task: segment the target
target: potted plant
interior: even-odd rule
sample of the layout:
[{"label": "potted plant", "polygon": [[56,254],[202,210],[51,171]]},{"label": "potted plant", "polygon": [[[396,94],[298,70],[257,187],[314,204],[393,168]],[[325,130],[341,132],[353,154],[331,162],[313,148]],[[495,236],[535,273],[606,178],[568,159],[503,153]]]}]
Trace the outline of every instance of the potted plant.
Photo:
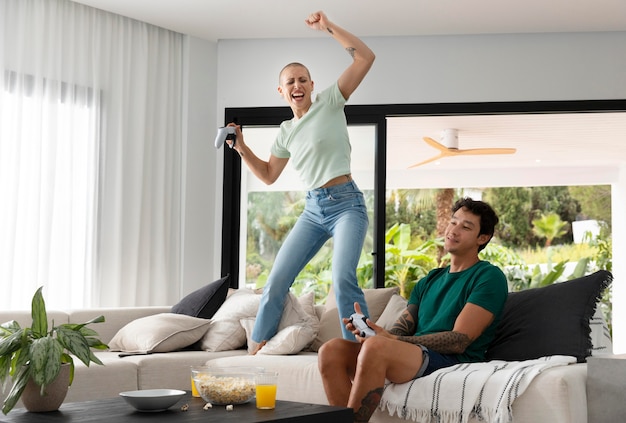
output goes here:
[{"label": "potted plant", "polygon": [[[30,381],[40,387],[39,392],[43,397],[47,392],[46,388],[59,376],[62,366],[69,367],[69,383],[64,387],[65,393],[73,381],[74,369],[73,354],[87,366],[92,362],[101,365],[103,364],[93,353],[90,348],[105,349],[109,347],[98,339],[98,333],[86,326],[92,323],[104,322],[104,316],[100,316],[81,324],[66,323],[48,328],[48,319],[41,286],[33,296],[31,312],[32,316],[32,327],[23,329],[15,320],[0,324],[0,385],[3,386],[8,379],[12,379],[12,386],[3,404],[2,411],[5,415],[13,408],[24,392]],[[61,399],[55,410],[59,407],[65,396],[64,392]]]}]

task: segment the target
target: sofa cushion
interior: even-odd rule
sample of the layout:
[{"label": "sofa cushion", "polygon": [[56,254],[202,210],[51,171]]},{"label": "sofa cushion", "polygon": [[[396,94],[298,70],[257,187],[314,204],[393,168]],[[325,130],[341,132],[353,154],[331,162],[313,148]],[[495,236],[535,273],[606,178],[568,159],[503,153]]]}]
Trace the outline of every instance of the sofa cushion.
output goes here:
[{"label": "sofa cushion", "polygon": [[277,399],[283,401],[291,401],[312,404],[328,404],[318,366],[317,353],[303,352],[298,354],[289,356],[265,355],[261,354],[219,358],[207,361],[207,366],[228,367],[238,366],[251,367],[260,367],[269,372],[278,372]]},{"label": "sofa cushion", "polygon": [[509,293],[501,321],[496,331],[495,337],[485,356],[490,360],[497,359],[510,361],[531,359],[553,355],[566,355],[576,357],[579,363],[591,354],[592,346],[589,323],[604,289],[610,285],[613,277],[610,272],[602,270],[591,275],[539,288]]},{"label": "sofa cushion", "polygon": [[203,287],[187,295],[171,308],[171,312],[181,314],[208,319],[212,318],[217,311],[226,299],[229,287],[229,275],[210,283]]},{"label": "sofa cushion", "polygon": [[133,320],[120,329],[109,343],[110,350],[136,354],[141,354],[176,351],[191,345],[200,340],[209,327],[210,320],[173,313],[161,313]]}]

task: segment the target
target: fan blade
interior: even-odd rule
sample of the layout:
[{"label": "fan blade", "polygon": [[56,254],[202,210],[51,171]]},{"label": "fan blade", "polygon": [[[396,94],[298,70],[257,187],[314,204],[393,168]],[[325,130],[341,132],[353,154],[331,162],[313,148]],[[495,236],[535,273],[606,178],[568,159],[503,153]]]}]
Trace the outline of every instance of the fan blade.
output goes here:
[{"label": "fan blade", "polygon": [[429,145],[434,148],[443,152],[450,150],[447,147],[440,143],[429,137],[423,137],[423,140]]},{"label": "fan blade", "polygon": [[480,148],[476,149],[471,149],[459,150],[450,153],[453,155],[489,155],[508,154],[512,154],[516,152],[516,148]]},{"label": "fan blade", "polygon": [[419,162],[408,167],[410,168],[408,169],[413,168],[432,162],[441,158],[448,156],[450,154],[446,154],[442,153],[440,154],[435,156],[421,162]]}]

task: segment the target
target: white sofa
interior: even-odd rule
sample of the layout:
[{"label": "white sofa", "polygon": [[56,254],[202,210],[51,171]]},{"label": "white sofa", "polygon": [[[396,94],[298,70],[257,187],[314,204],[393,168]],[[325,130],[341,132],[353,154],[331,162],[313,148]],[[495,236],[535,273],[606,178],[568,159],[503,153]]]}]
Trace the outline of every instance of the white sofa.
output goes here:
[{"label": "white sofa", "polygon": [[[99,351],[95,353],[103,362],[104,366],[92,364],[89,368],[76,360],[76,370],[74,382],[65,401],[70,402],[116,397],[121,391],[156,388],[166,388],[190,390],[190,366],[208,364],[224,366],[258,366],[280,372],[278,399],[311,403],[327,404],[317,366],[317,355],[314,351],[324,339],[340,333],[336,309],[333,304],[313,307],[319,324],[316,328],[317,337],[309,350],[287,355],[263,355],[249,356],[245,348],[236,348],[224,351],[180,350],[161,353],[126,355],[116,351]],[[514,422],[582,423],[587,421],[586,398],[586,363],[579,363],[547,369],[535,377],[522,395],[513,402],[512,409]],[[170,316],[171,306],[158,307],[108,308],[67,311],[49,311],[49,317],[57,323],[66,322],[77,323],[86,321],[99,315],[105,315],[106,322],[92,326],[105,343],[110,343],[120,330],[136,322],[162,315]],[[372,317],[380,323],[387,326],[403,305],[401,298],[390,289],[380,290],[367,290],[366,296]],[[29,326],[31,322],[30,312],[0,311],[0,323],[15,319],[23,326]],[[395,422],[406,421],[396,415],[392,416],[386,411],[378,410],[372,418],[371,422]],[[592,339],[602,337],[602,326],[599,331],[592,326]],[[603,352],[612,353],[605,343]],[[5,393],[0,393],[0,399],[4,399]],[[209,326],[207,333],[214,329]]]}]

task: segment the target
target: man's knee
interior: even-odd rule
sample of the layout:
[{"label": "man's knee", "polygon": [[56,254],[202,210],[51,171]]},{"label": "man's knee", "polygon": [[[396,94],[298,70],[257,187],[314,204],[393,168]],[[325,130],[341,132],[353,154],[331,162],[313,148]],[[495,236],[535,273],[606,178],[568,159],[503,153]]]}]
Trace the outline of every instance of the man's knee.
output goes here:
[{"label": "man's knee", "polygon": [[354,359],[354,352],[352,347],[352,343],[341,338],[334,338],[322,344],[318,351],[318,364],[321,369],[341,363],[348,363],[351,358]]},{"label": "man's knee", "polygon": [[369,361],[379,361],[386,352],[389,347],[388,342],[386,342],[386,338],[376,336],[376,337],[367,338],[361,345],[361,349],[358,358],[360,365]]},{"label": "man's knee", "polygon": [[337,351],[339,347],[338,342],[339,338],[328,340],[328,341],[321,345],[318,351],[318,360],[320,364],[328,363],[330,361],[334,361],[337,357]]}]

